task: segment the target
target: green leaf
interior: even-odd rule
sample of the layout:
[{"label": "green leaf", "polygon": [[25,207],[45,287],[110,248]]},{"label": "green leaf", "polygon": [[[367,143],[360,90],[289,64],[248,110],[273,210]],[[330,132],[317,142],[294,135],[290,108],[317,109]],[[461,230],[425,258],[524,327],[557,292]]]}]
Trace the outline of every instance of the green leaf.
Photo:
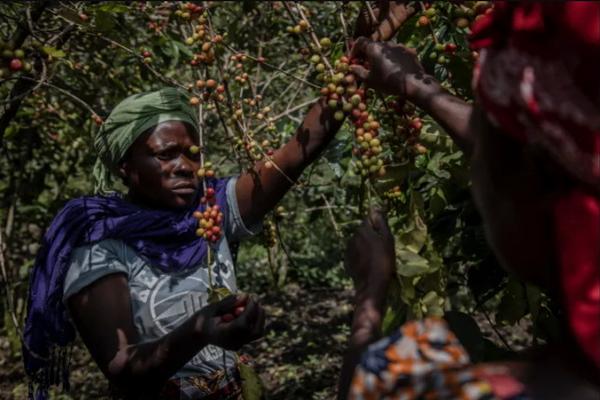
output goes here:
[{"label": "green leaf", "polygon": [[429,210],[434,217],[443,211],[447,203],[447,199],[446,198],[443,190],[438,186],[432,189],[432,193],[430,197]]},{"label": "green leaf", "polygon": [[240,362],[239,367],[240,376],[242,380],[242,392],[244,400],[260,400],[264,398],[263,388],[261,380],[252,367]]},{"label": "green leaf", "polygon": [[421,299],[421,308],[422,312],[428,316],[435,316],[440,317],[444,315],[443,304],[444,306],[444,299],[435,291],[430,291]]},{"label": "green leaf", "polygon": [[419,253],[425,244],[428,236],[427,233],[427,228],[421,216],[421,210],[423,210],[423,202],[419,193],[415,191],[410,191],[410,215],[413,217],[404,233],[400,234],[400,241],[406,248],[414,253]]},{"label": "green leaf", "polygon": [[390,283],[387,298],[387,307],[382,324],[382,331],[384,335],[390,334],[398,328],[406,321],[406,309],[405,302],[403,302],[403,290],[399,281],[395,279]]},{"label": "green leaf", "polygon": [[106,3],[99,6],[98,9],[104,12],[111,13],[125,13],[129,11],[129,7],[123,4],[111,3]]},{"label": "green leaf", "polygon": [[181,52],[187,56],[189,57],[193,57],[194,54],[193,53],[188,46],[181,42],[174,40],[172,42],[175,47]]},{"label": "green leaf", "polygon": [[398,275],[404,277],[412,277],[425,274],[430,272],[430,265],[428,260],[411,250],[404,248],[396,248],[396,257],[398,261],[396,270]]},{"label": "green leaf", "polygon": [[457,311],[449,311],[445,313],[444,318],[447,322],[451,330],[457,337],[460,342],[465,348],[469,354],[472,362],[479,362],[483,360],[485,348],[484,337],[478,325],[471,315]]},{"label": "green leaf", "polygon": [[95,15],[95,24],[97,29],[103,32],[111,31],[115,27],[116,23],[114,16],[109,13],[99,9]]},{"label": "green leaf", "polygon": [[19,132],[20,128],[18,125],[14,124],[10,124],[5,130],[3,135],[5,139],[9,139],[13,137]]},{"label": "green leaf", "polygon": [[61,58],[66,56],[65,52],[61,50],[51,46],[43,46],[42,49],[46,54],[54,58]]},{"label": "green leaf", "polygon": [[496,317],[498,321],[508,324],[514,324],[527,314],[528,306],[524,285],[519,281],[513,278],[509,280],[500,303]]},{"label": "green leaf", "polygon": [[229,296],[233,294],[232,293],[229,289],[222,287],[217,287],[219,288],[214,288],[209,290],[208,302],[210,303],[214,303],[220,301]]},{"label": "green leaf", "polygon": [[526,294],[528,309],[531,314],[533,322],[534,320],[535,322],[539,314],[541,304],[542,294],[539,288],[531,285],[526,285]]},{"label": "green leaf", "polygon": [[401,185],[404,181],[408,175],[412,167],[409,162],[407,162],[400,164],[395,164],[386,167],[386,174],[382,177],[378,179],[375,184],[378,193],[383,193],[389,190],[395,186]]}]

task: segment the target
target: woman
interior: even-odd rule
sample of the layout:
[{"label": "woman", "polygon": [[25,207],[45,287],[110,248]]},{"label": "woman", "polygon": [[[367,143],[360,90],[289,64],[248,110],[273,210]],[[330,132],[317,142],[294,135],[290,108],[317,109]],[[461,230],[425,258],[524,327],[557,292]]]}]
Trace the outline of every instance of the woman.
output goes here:
[{"label": "woman", "polygon": [[[198,398],[211,394],[218,397],[237,396],[240,392],[234,353],[222,349],[233,350],[261,336],[264,323],[264,312],[255,300],[240,296],[207,305],[210,287],[223,287],[235,293],[236,285],[229,244],[253,233],[264,214],[274,207],[292,184],[275,169],[264,168],[264,162],[257,163],[254,171],[243,173],[237,178],[207,180],[208,192],[212,191],[223,215],[223,238],[212,246],[214,256],[209,271],[206,258],[208,244],[195,236],[197,221],[191,213],[200,207],[199,198],[205,194],[196,173],[200,166],[199,157],[189,149],[198,143],[196,116],[185,95],[172,87],[157,91],[131,96],[116,106],[99,131],[96,147],[101,162],[94,173],[104,189],[108,186],[110,174],[120,177],[128,188],[127,196],[95,196],[72,200],[56,217],[47,233],[32,277],[30,307],[25,333],[25,358],[28,371],[38,379],[42,389],[64,378],[50,374],[60,361],[53,347],[64,346],[73,340],[75,333],[69,321],[73,323],[90,352],[112,384],[129,397],[147,398],[157,393],[170,376],[184,398]],[[276,152],[272,158],[286,176],[294,180],[330,141],[339,127],[325,107],[318,103],[309,112],[296,137]],[[242,305],[245,310],[231,322],[223,322],[220,318]]]},{"label": "woman", "polygon": [[465,350],[442,320],[436,319],[409,322],[392,335],[377,342],[388,283],[395,274],[393,239],[382,214],[374,212],[348,245],[347,265],[355,281],[357,302],[349,347],[341,377],[340,397],[356,399],[400,398],[489,399],[600,399],[600,77],[600,4],[596,2],[513,2],[495,4],[495,11],[473,29],[473,47],[483,50],[475,73],[476,105],[472,107],[446,93],[432,77],[426,75],[413,53],[402,47],[359,40],[353,54],[368,61],[372,69],[355,66],[354,71],[372,87],[390,94],[402,95],[422,108],[440,122],[471,159],[472,189],[475,202],[482,216],[487,238],[502,265],[525,280],[545,287],[561,301],[564,311],[563,342],[549,345],[536,359],[521,362],[472,365]]},{"label": "woman", "polygon": [[[208,305],[208,297],[223,288],[235,294],[236,284],[229,245],[255,232],[263,216],[275,206],[303,171],[329,143],[341,125],[321,100],[311,108],[293,138],[270,157],[279,168],[267,168],[263,162],[236,178],[206,179],[206,192],[196,174],[200,157],[190,149],[198,145],[197,120],[186,96],[171,87],[158,91],[134,95],[117,105],[100,129],[95,145],[99,160],[94,173],[100,190],[110,189],[112,178],[120,178],[129,190],[126,196],[91,196],[70,201],[56,217],[46,234],[31,277],[29,309],[24,338],[24,356],[26,369],[36,385],[37,394],[43,398],[51,384],[68,384],[67,347],[77,331],[102,371],[120,394],[130,398],[238,399],[241,395],[238,358],[233,351],[261,336],[264,326],[264,311],[254,299],[243,296],[232,296]],[[201,198],[217,205],[222,215],[214,214],[215,221],[222,220],[223,237],[210,245],[195,235],[197,222],[192,213],[204,209]],[[375,37],[386,40],[411,12],[397,1],[382,6]],[[357,23],[357,34],[369,33],[375,23],[364,23],[369,14],[363,12]],[[214,259],[207,259],[209,245]]]}]

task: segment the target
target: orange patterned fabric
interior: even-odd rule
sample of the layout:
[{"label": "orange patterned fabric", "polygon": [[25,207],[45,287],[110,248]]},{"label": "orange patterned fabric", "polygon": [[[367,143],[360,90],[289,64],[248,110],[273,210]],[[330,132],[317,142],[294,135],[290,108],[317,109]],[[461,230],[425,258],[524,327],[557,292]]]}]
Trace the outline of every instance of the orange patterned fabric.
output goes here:
[{"label": "orange patterned fabric", "polygon": [[[446,399],[479,400],[496,399],[490,385],[479,378],[480,374],[477,368],[472,365],[466,352],[455,336],[448,328],[444,320],[435,318],[430,318],[425,320],[408,322],[395,333],[371,345],[365,353],[356,369],[348,399],[358,400],[401,399],[405,400],[418,399]],[[528,398],[522,393],[516,393],[509,398],[513,400]]]}]

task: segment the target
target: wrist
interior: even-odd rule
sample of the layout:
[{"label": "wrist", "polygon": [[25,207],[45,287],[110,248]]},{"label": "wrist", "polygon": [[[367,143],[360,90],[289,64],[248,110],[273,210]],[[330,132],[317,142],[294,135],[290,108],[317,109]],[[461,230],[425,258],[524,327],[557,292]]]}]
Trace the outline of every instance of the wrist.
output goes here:
[{"label": "wrist", "polygon": [[435,78],[429,75],[422,75],[418,76],[412,75],[407,77],[406,94],[407,99],[419,107],[427,111],[432,97],[440,93],[442,89],[439,83],[435,79]]},{"label": "wrist", "polygon": [[366,296],[357,294],[357,301],[350,335],[349,344],[350,348],[360,348],[364,347],[378,339],[381,333],[381,326],[383,319],[385,302],[382,296],[368,295]]}]

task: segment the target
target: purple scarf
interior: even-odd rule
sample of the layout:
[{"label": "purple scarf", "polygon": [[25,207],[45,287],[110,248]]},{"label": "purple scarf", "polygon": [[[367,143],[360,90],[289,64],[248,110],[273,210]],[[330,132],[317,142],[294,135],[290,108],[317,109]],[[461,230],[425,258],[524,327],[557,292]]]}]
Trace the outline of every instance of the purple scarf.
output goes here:
[{"label": "purple scarf", "polygon": [[[70,264],[71,254],[76,247],[110,238],[121,240],[136,251],[138,255],[149,263],[167,273],[180,271],[199,266],[207,251],[207,243],[196,235],[197,221],[191,214],[197,209],[203,210],[204,206],[196,206],[183,211],[170,211],[143,209],[124,200],[117,195],[83,197],[69,201],[55,217],[45,235],[32,272],[30,282],[27,320],[24,329],[23,354],[26,371],[36,386],[36,398],[43,399],[47,397],[47,390],[50,385],[62,383],[68,390],[68,367],[65,354],[66,346],[74,340],[76,332],[70,321],[65,307],[62,303],[64,279]],[[207,179],[207,186],[215,188],[216,202],[227,216],[226,190],[228,179]]]}]

